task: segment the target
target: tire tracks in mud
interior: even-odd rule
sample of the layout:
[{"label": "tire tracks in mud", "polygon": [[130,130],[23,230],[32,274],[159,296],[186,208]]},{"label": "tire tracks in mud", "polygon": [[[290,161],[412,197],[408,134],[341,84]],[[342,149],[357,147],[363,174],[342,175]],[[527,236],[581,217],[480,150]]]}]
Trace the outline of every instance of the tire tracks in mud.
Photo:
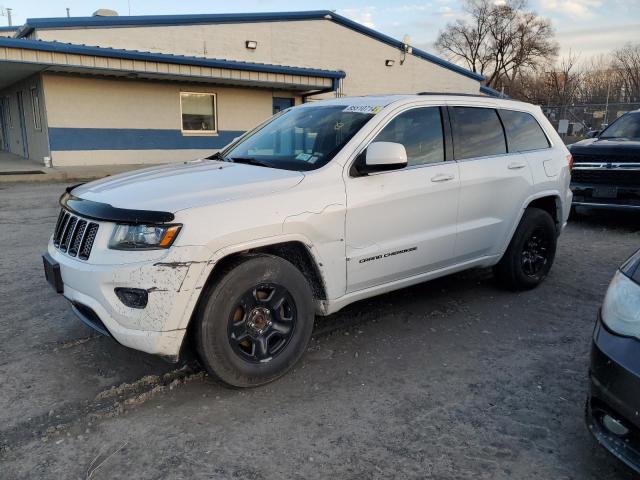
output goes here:
[{"label": "tire tracks in mud", "polygon": [[[190,383],[203,382],[208,378],[207,374],[197,361],[189,361],[178,368],[160,375],[146,375],[130,383],[124,382],[101,391],[91,400],[69,404],[60,409],[29,418],[6,430],[0,430],[0,455],[9,450],[14,450],[34,440],[55,441],[69,434],[83,434],[98,421],[119,416],[128,412],[161,395]],[[389,311],[394,309],[395,299],[382,301],[378,300],[371,301],[364,310],[340,313],[326,317],[316,317],[312,340],[328,338],[339,332],[347,332],[367,324],[375,324],[389,315]],[[45,350],[50,350],[54,352],[81,347],[93,340],[101,338],[100,334],[71,340],[67,342],[53,342],[45,346]],[[437,305],[445,310],[446,316],[453,310],[464,310],[466,305],[458,303],[452,309],[448,298],[444,298],[444,305]],[[314,347],[310,343],[308,352],[314,351]]]},{"label": "tire tracks in mud", "polygon": [[[93,399],[67,404],[59,409],[28,418],[8,429],[0,431],[0,455],[9,450],[14,450],[34,440],[48,441],[62,438],[69,433],[82,434],[97,421],[116,417],[128,412],[161,395],[190,383],[203,382],[209,377],[196,361],[191,361],[178,368],[161,375],[146,375],[130,383],[125,382],[100,391]],[[377,322],[377,315],[356,315],[336,319],[328,325],[322,325],[324,320],[316,321],[313,335],[314,339],[329,337],[335,332],[351,329],[365,323]],[[58,342],[47,346],[47,350],[56,351],[79,347],[91,341],[102,337],[92,335],[67,342]]]},{"label": "tire tracks in mud", "polygon": [[37,439],[44,441],[54,440],[72,432],[80,434],[85,432],[85,429],[101,419],[116,417],[128,411],[141,405],[159,395],[189,383],[202,382],[206,379],[206,373],[193,361],[163,375],[148,375],[130,383],[123,383],[113,386],[98,393],[93,400],[88,400],[67,405],[56,411],[52,410],[47,413],[29,418],[9,429],[0,431],[0,456],[6,451],[15,449],[25,444]]}]

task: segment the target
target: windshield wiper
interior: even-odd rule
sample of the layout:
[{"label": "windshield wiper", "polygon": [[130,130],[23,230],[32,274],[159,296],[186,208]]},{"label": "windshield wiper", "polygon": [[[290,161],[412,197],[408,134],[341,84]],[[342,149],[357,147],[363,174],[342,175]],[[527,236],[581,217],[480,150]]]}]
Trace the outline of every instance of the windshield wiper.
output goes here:
[{"label": "windshield wiper", "polygon": [[216,160],[225,160],[224,156],[222,155],[221,151],[219,151],[215,153],[208,157],[207,158],[207,159]]},{"label": "windshield wiper", "polygon": [[248,157],[233,157],[228,159],[234,163],[239,163],[252,165],[265,167],[269,168],[273,168],[271,164],[254,158]]}]

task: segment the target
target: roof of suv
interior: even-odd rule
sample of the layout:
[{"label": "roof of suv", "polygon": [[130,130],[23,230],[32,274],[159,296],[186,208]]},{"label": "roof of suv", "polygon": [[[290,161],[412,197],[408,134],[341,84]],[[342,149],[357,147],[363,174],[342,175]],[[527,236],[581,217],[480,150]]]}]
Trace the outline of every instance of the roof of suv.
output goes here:
[{"label": "roof of suv", "polygon": [[[455,99],[466,101],[470,104],[477,103],[484,103],[494,105],[513,106],[517,106],[521,110],[523,106],[530,107],[526,110],[539,108],[531,104],[515,100],[498,98],[480,94],[450,93],[429,93],[419,94],[403,94],[363,96],[345,97],[323,100],[321,104],[354,105],[352,106],[366,105],[377,106],[381,108],[385,107],[393,103],[398,104],[410,103],[419,100],[430,100],[445,101]],[[312,105],[316,102],[311,102],[303,105]]]}]

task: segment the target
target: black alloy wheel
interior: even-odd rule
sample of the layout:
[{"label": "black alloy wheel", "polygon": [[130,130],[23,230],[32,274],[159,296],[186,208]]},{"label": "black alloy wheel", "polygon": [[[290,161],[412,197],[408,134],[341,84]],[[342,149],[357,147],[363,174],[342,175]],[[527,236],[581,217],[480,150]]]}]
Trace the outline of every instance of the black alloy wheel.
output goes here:
[{"label": "black alloy wheel", "polygon": [[269,283],[264,283],[255,286],[244,293],[237,301],[231,312],[229,320],[228,335],[229,341],[234,351],[243,359],[252,362],[267,362],[284,350],[292,337],[296,324],[296,313],[295,302],[286,288],[280,285]]},{"label": "black alloy wheel", "polygon": [[520,222],[513,235],[503,256],[493,270],[500,283],[511,290],[525,290],[534,288],[542,282],[548,274],[554,261],[557,241],[557,229],[555,221],[548,211],[529,206],[524,212]]},{"label": "black alloy wheel", "polygon": [[291,369],[300,359],[306,350],[312,333],[315,316],[315,307],[312,289],[305,275],[291,263],[283,258],[267,254],[247,254],[236,257],[212,273],[213,280],[202,294],[194,321],[193,333],[199,358],[213,379],[233,387],[255,387],[273,381]]},{"label": "black alloy wheel", "polygon": [[536,228],[525,242],[522,252],[522,270],[525,275],[532,278],[538,278],[545,268],[549,261],[550,246],[553,239],[549,237],[549,231],[542,228]]}]

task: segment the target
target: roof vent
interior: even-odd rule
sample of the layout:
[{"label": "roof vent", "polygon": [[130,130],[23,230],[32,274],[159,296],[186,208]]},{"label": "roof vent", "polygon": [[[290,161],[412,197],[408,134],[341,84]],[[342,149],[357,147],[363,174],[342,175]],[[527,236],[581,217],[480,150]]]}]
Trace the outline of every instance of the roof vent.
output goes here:
[{"label": "roof vent", "polygon": [[118,16],[118,15],[117,11],[109,9],[98,9],[91,15],[94,17],[107,17]]}]

